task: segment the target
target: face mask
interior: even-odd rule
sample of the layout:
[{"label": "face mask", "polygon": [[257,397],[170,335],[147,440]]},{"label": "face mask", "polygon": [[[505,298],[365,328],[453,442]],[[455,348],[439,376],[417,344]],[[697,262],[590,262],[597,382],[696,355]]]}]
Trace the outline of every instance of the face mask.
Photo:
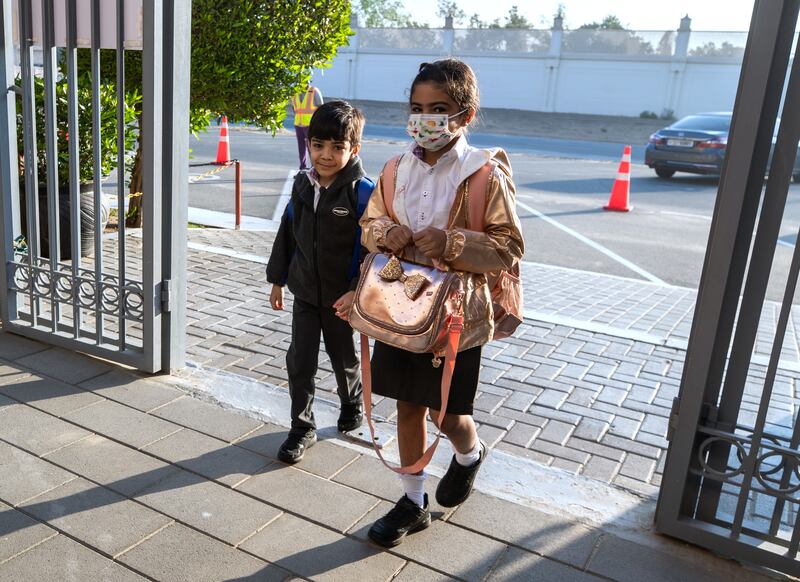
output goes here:
[{"label": "face mask", "polygon": [[449,117],[447,114],[410,114],[406,130],[408,135],[414,139],[419,146],[431,151],[436,151],[444,147],[456,137],[457,133],[451,132],[449,128],[449,120],[464,113],[468,110],[466,109]]}]

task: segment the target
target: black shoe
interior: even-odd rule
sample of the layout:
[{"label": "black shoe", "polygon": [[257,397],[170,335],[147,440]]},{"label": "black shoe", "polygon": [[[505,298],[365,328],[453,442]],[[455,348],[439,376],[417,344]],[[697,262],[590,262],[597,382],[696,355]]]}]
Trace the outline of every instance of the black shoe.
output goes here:
[{"label": "black shoe", "polygon": [[431,515],[428,509],[428,497],[425,493],[425,508],[420,507],[404,495],[388,513],[373,524],[368,533],[370,540],[384,547],[392,547],[398,545],[407,534],[425,529],[431,525]]},{"label": "black shoe", "polygon": [[290,432],[288,436],[279,449],[277,455],[278,459],[286,463],[293,464],[302,460],[306,450],[312,446],[317,442],[317,437],[314,430],[309,430],[305,432]]},{"label": "black shoe", "polygon": [[480,449],[479,459],[470,466],[464,467],[457,462],[454,454],[447,472],[441,480],[436,491],[436,500],[438,504],[444,507],[454,507],[464,502],[470,494],[472,489],[475,477],[481,465],[486,457],[487,451],[486,446],[483,441],[479,441]]},{"label": "black shoe", "polygon": [[337,423],[337,427],[340,432],[346,432],[354,430],[360,427],[364,419],[362,408],[360,404],[354,405],[343,405]]}]

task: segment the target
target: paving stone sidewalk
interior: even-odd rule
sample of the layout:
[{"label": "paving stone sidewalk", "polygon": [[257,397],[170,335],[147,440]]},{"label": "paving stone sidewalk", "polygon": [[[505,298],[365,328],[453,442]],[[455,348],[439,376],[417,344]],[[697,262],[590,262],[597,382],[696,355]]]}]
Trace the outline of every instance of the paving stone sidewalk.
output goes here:
[{"label": "paving stone sidewalk", "polygon": [[[678,304],[687,301],[687,292],[630,280],[562,269],[539,266],[528,274],[526,300],[540,307],[540,296],[549,297],[562,315],[568,312],[573,326],[527,319],[514,337],[485,346],[475,416],[481,437],[491,446],[521,457],[655,497],[663,474],[667,442],[665,438],[670,408],[679,388],[685,353],[684,349],[629,338],[625,328],[607,329],[605,334],[580,327],[583,316],[596,323],[597,318],[568,305],[569,292],[597,303],[593,297],[607,293],[624,294],[634,300],[646,301],[669,317],[687,317]],[[278,386],[286,386],[285,353],[289,343],[291,311],[275,312],[267,306],[263,258],[272,234],[206,230],[190,231],[188,358],[196,364],[227,371]],[[798,373],[780,370],[768,418],[771,431],[789,431],[797,410]],[[740,419],[742,423],[752,422],[758,406],[758,379],[764,376],[766,367],[754,364]],[[336,401],[335,379],[326,356],[322,351],[317,379],[321,397]],[[375,400],[376,415],[391,420],[395,412],[394,400]],[[634,290],[626,291],[625,282]]]},{"label": "paving stone sidewalk", "polygon": [[[641,280],[553,266],[530,262],[526,262],[522,271],[525,292],[524,299],[527,316],[534,320],[608,333],[617,337],[623,337],[685,348],[690,335],[697,290],[681,287],[664,285]],[[212,229],[191,230],[191,241],[198,248],[223,248],[247,254],[252,258],[268,256],[273,234],[268,232],[237,232]],[[769,356],[779,315],[780,303],[768,300],[764,306],[754,353],[764,358]],[[796,306],[792,311],[782,351],[782,360],[785,365],[796,370],[800,369],[800,306]]]},{"label": "paving stone sidewalk", "polygon": [[433,506],[434,525],[389,552],[366,543],[366,529],[400,494],[396,479],[365,449],[359,450],[322,440],[299,466],[289,467],[274,459],[286,429],[195,399],[180,390],[167,378],[142,377],[97,360],[0,332],[0,581],[191,581],[246,580],[417,581],[449,579],[503,581],[699,581],[752,582],[785,577],[741,566],[697,549],[643,532],[626,537],[567,518],[556,507],[546,511],[514,504],[477,492],[455,511]]}]

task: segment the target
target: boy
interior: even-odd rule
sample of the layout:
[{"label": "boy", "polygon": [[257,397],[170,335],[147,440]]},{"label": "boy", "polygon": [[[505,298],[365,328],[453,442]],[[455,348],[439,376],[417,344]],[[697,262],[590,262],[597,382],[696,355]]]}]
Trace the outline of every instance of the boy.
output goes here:
[{"label": "boy", "polygon": [[354,250],[360,252],[358,217],[358,188],[364,173],[358,154],[364,121],[362,112],[343,101],[333,101],[320,106],[314,113],[309,124],[308,145],[312,168],[309,172],[296,174],[289,204],[283,215],[267,266],[267,281],[272,284],[270,302],[273,309],[282,311],[285,283],[294,295],[291,344],[286,357],[291,401],[291,430],[278,452],[278,459],[288,463],[299,463],[307,449],[316,443],[316,427],[312,410],[321,333],[336,378],[341,407],[337,428],[344,432],[358,428],[362,422],[360,371],[351,328],[346,319],[358,280],[358,272],[351,273]]}]

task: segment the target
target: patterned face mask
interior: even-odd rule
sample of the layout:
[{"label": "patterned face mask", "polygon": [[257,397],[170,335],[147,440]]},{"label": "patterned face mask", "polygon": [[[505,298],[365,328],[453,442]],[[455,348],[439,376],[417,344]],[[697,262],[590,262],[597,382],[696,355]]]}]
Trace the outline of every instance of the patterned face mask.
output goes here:
[{"label": "patterned face mask", "polygon": [[457,134],[449,130],[449,120],[465,113],[467,108],[455,114],[450,116],[446,114],[410,114],[406,130],[408,135],[414,139],[418,145],[425,149],[432,151],[436,151],[444,147],[454,139]]}]

